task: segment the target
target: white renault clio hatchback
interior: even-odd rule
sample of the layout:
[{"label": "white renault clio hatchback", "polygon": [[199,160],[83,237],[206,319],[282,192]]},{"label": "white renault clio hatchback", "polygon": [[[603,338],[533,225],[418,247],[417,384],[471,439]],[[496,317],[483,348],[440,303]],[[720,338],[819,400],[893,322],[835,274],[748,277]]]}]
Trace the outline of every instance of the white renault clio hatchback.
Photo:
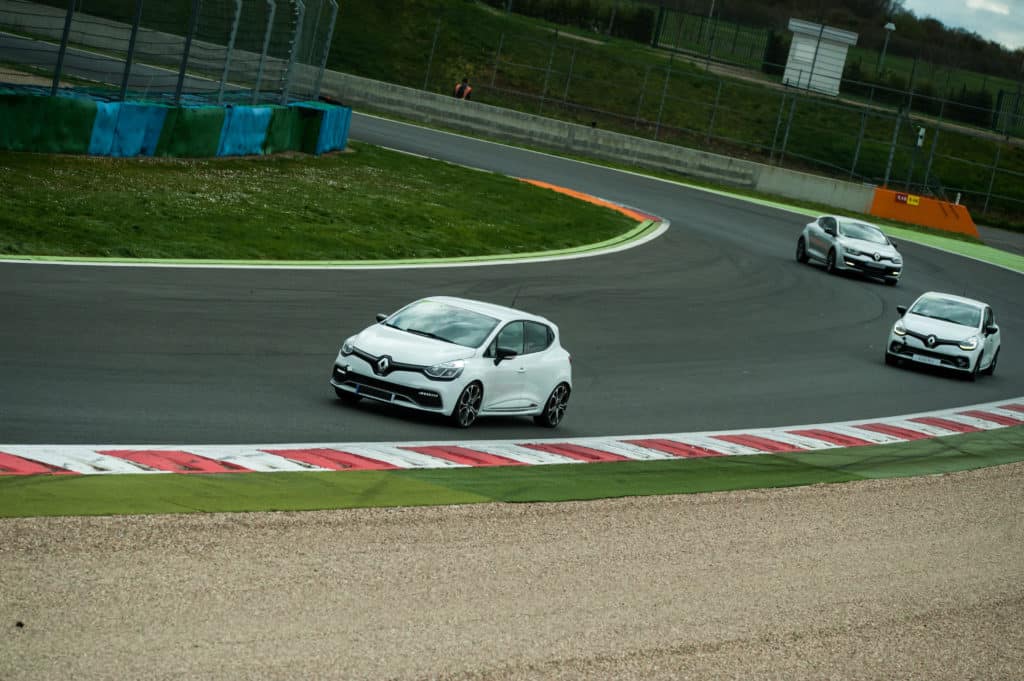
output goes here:
[{"label": "white renault clio hatchback", "polygon": [[910,307],[896,306],[901,318],[895,322],[890,332],[885,355],[886,363],[891,364],[907,361],[955,370],[973,381],[979,373],[990,375],[995,371],[1000,349],[1000,331],[990,306],[980,301],[945,293],[929,292],[922,294]]},{"label": "white renault clio hatchback", "polygon": [[570,355],[560,344],[558,327],[547,319],[512,308],[461,298],[439,296],[417,300],[390,315],[377,314],[377,323],[344,341],[336,357],[330,382],[340,400],[350,403],[366,398],[448,416],[457,427],[467,428],[481,415],[532,415],[537,425],[556,427],[564,416],[572,388]]}]

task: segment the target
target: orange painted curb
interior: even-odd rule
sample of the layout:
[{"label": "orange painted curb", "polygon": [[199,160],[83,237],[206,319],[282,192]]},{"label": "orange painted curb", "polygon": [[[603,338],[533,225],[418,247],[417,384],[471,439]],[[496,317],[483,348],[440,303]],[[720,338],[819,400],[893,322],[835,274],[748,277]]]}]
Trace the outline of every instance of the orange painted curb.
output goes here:
[{"label": "orange painted curb", "polygon": [[566,188],[540,181],[526,178],[518,178],[522,181],[533,185],[560,193],[597,205],[609,208],[634,219],[640,222],[655,219],[655,216],[648,215],[602,199]]},{"label": "orange painted curb", "polygon": [[933,228],[980,238],[977,228],[966,207],[935,199],[881,188],[875,188],[870,214],[875,216]]}]

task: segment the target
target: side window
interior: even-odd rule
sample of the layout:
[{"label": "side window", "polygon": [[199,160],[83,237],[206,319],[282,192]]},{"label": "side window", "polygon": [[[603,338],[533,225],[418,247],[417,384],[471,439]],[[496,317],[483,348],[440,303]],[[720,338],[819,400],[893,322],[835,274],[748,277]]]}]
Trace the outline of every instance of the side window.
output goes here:
[{"label": "side window", "polygon": [[553,339],[553,332],[545,325],[535,322],[525,322],[525,353],[533,353],[543,351],[549,347]]},{"label": "side window", "polygon": [[497,337],[496,342],[498,350],[514,352],[518,355],[523,354],[524,348],[524,322],[511,322],[501,330]]}]

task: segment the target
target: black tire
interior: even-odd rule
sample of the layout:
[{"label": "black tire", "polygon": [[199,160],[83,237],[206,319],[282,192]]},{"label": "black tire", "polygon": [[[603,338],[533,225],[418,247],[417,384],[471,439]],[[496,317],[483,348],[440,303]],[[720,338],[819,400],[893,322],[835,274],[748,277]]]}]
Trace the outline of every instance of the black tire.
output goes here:
[{"label": "black tire", "polygon": [[894,286],[898,283],[898,279],[889,277],[885,279],[885,284],[890,286]]},{"label": "black tire", "polygon": [[568,403],[571,392],[570,387],[564,382],[558,384],[552,391],[547,400],[544,409],[542,413],[534,416],[534,421],[537,425],[549,428],[554,428],[560,423],[564,416]]},{"label": "black tire", "polygon": [[361,396],[351,392],[335,387],[334,389],[337,397],[341,402],[347,405],[353,405],[357,403],[361,400]]},{"label": "black tire", "polygon": [[450,416],[451,421],[457,428],[468,428],[475,422],[482,404],[483,386],[478,382],[474,381],[465,387],[457,399]]},{"label": "black tire", "polygon": [[991,365],[979,373],[989,376],[993,375],[997,364],[999,354],[999,350],[998,348],[990,364]]},{"label": "black tire", "polygon": [[830,249],[828,253],[826,258],[825,267],[826,271],[830,274],[834,274],[836,270],[835,264],[836,260],[836,254],[834,249]]},{"label": "black tire", "polygon": [[965,377],[966,380],[970,382],[975,382],[980,374],[981,356],[980,354],[978,358],[973,367]]},{"label": "black tire", "polygon": [[809,259],[807,254],[805,241],[802,235],[798,240],[797,244],[796,253],[796,260],[800,263],[807,263]]}]

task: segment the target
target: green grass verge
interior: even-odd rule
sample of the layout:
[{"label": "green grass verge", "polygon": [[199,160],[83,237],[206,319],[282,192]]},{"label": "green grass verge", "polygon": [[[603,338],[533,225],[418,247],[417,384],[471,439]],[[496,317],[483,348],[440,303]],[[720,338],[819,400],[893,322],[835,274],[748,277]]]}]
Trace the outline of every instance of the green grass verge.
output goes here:
[{"label": "green grass verge", "polygon": [[615,239],[635,228],[637,222],[614,211],[495,174],[352,142],[352,152],[318,157],[278,156],[253,159],[121,159],[0,152],[0,176],[4,185],[4,209],[0,214],[0,255],[192,260],[356,261],[475,257],[570,249]]},{"label": "green grass verge", "polygon": [[0,477],[0,517],[305,510],[505,502],[555,502],[630,496],[663,495],[788,486],[949,473],[1024,460],[1024,426],[900,444],[787,454],[621,463],[428,470],[196,475],[20,476]]}]

